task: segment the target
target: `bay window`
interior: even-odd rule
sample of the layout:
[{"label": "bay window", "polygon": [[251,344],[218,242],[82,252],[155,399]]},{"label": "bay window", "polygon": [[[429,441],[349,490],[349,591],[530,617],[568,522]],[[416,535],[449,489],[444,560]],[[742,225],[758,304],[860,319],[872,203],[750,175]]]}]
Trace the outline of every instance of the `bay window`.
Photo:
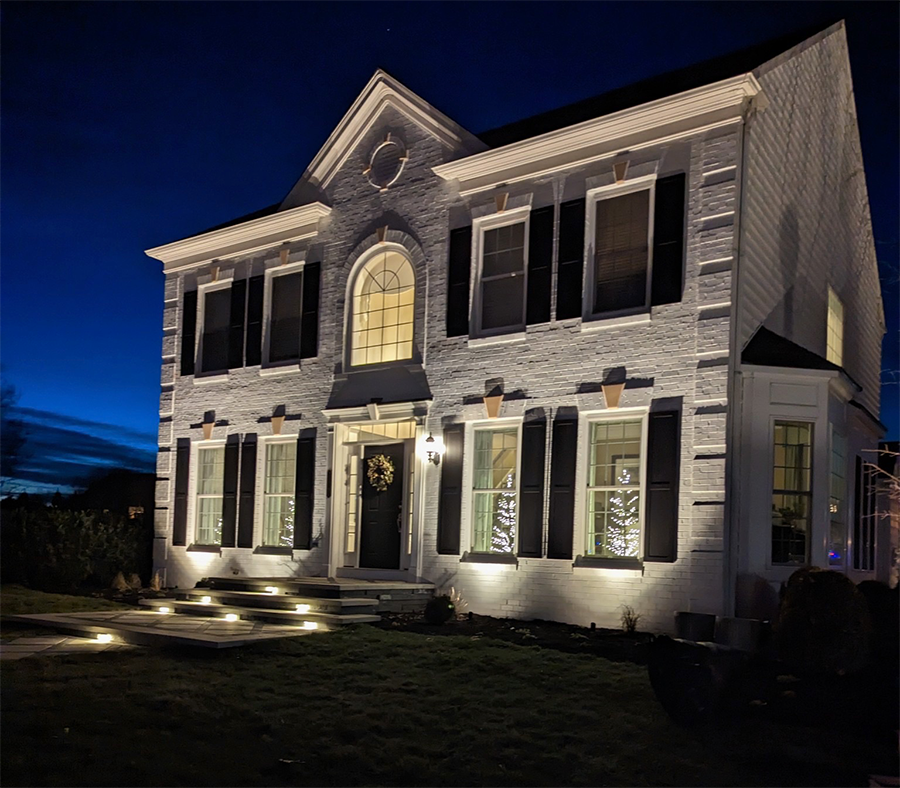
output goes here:
[{"label": "bay window", "polygon": [[812,469],[812,422],[776,421],[774,425],[774,445],[771,546],[771,564],[802,564],[807,562],[812,493],[811,489]]}]

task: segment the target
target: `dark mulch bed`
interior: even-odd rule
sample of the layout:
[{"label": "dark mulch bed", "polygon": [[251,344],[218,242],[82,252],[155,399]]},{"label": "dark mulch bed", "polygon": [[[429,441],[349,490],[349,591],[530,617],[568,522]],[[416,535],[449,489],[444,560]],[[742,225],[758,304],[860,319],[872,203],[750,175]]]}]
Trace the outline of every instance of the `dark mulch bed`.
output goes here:
[{"label": "dark mulch bed", "polygon": [[376,626],[393,631],[406,631],[431,636],[452,635],[476,638],[491,638],[522,645],[546,648],[568,653],[580,653],[603,657],[611,661],[647,665],[647,645],[651,636],[646,633],[629,634],[619,630],[597,628],[593,630],[578,626],[540,620],[524,621],[496,618],[474,614],[466,615],[441,625],[427,624],[420,612],[405,613],[382,613],[382,622]]},{"label": "dark mulch bed", "polygon": [[156,591],[147,588],[135,589],[131,588],[121,591],[110,588],[104,589],[88,589],[75,590],[74,595],[103,599],[123,604],[134,605],[138,605],[141,599],[151,599],[170,597],[172,592],[164,590]]}]

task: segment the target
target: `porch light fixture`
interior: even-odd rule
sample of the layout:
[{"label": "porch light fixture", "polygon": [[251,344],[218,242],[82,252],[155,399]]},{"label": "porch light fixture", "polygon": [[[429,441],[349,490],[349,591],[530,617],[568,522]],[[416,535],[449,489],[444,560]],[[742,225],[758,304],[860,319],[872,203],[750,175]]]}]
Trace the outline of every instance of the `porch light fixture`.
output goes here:
[{"label": "porch light fixture", "polygon": [[437,466],[440,462],[440,453],[436,447],[436,441],[431,433],[425,441],[426,447],[426,452],[427,460]]},{"label": "porch light fixture", "polygon": [[200,602],[202,604],[207,605],[211,603],[211,596],[202,596]]},{"label": "porch light fixture", "polygon": [[266,586],[265,589],[266,593],[273,594],[277,594],[279,593],[279,589],[277,587],[271,586]]},{"label": "porch light fixture", "polygon": [[232,622],[234,622],[238,621],[238,615],[233,613],[229,613],[225,615],[225,621]]},{"label": "porch light fixture", "polygon": [[310,612],[310,604],[296,604],[296,612],[301,614]]},{"label": "porch light fixture", "polygon": [[113,638],[112,634],[106,633],[102,633],[97,635],[96,642],[101,643],[111,643]]},{"label": "porch light fixture", "polygon": [[158,614],[167,614],[171,612],[170,608],[166,606],[162,606],[157,609]]}]

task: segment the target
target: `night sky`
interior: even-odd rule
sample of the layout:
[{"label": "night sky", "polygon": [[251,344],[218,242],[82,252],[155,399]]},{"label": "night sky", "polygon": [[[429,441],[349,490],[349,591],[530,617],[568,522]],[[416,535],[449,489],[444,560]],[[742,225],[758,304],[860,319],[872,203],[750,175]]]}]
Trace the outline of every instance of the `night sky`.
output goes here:
[{"label": "night sky", "polygon": [[894,439],[900,435],[898,411],[898,72],[900,15],[897,3],[585,3],[407,4],[371,3],[2,3],[2,73],[0,334],[3,381],[16,385],[31,441],[25,478],[36,488],[63,486],[86,476],[93,466],[114,465],[152,469],[157,431],[163,278],[160,264],[142,252],[283,199],[377,67],[386,71],[474,133],[809,26],[846,19],[877,251],[882,270],[887,321],[882,417]]}]

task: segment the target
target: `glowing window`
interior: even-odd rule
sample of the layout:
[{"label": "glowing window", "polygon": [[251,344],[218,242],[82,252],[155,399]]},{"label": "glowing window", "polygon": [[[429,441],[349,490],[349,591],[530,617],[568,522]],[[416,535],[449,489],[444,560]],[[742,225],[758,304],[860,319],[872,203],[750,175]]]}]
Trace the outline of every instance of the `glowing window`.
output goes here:
[{"label": "glowing window", "polygon": [[196,540],[199,545],[220,545],[222,538],[222,518],[224,463],[224,446],[198,449],[197,510],[197,531]]},{"label": "glowing window", "polygon": [[268,546],[293,547],[294,527],[295,503],[294,493],[296,464],[296,441],[267,444],[266,453],[266,465],[265,472],[263,545]]},{"label": "glowing window", "polygon": [[807,547],[811,506],[812,453],[812,424],[801,422],[776,421],[774,427],[774,454],[772,512],[772,564],[804,564],[807,560]]},{"label": "glowing window", "polygon": [[367,262],[357,276],[353,291],[351,339],[351,366],[374,364],[412,358],[415,290],[414,270],[408,259],[398,251],[387,250],[377,254]]},{"label": "glowing window", "polygon": [[827,360],[837,365],[842,365],[843,336],[844,308],[841,301],[833,290],[829,286],[828,294],[827,335],[826,356]]},{"label": "glowing window", "polygon": [[588,494],[587,555],[606,558],[636,558],[640,556],[642,515],[640,477],[642,434],[642,422],[638,420],[624,421],[601,421],[590,424],[590,441]]},{"label": "glowing window", "polygon": [[480,429],[475,431],[475,444],[473,490],[474,505],[473,552],[514,554],[517,522],[517,499],[518,427],[495,429]]}]

